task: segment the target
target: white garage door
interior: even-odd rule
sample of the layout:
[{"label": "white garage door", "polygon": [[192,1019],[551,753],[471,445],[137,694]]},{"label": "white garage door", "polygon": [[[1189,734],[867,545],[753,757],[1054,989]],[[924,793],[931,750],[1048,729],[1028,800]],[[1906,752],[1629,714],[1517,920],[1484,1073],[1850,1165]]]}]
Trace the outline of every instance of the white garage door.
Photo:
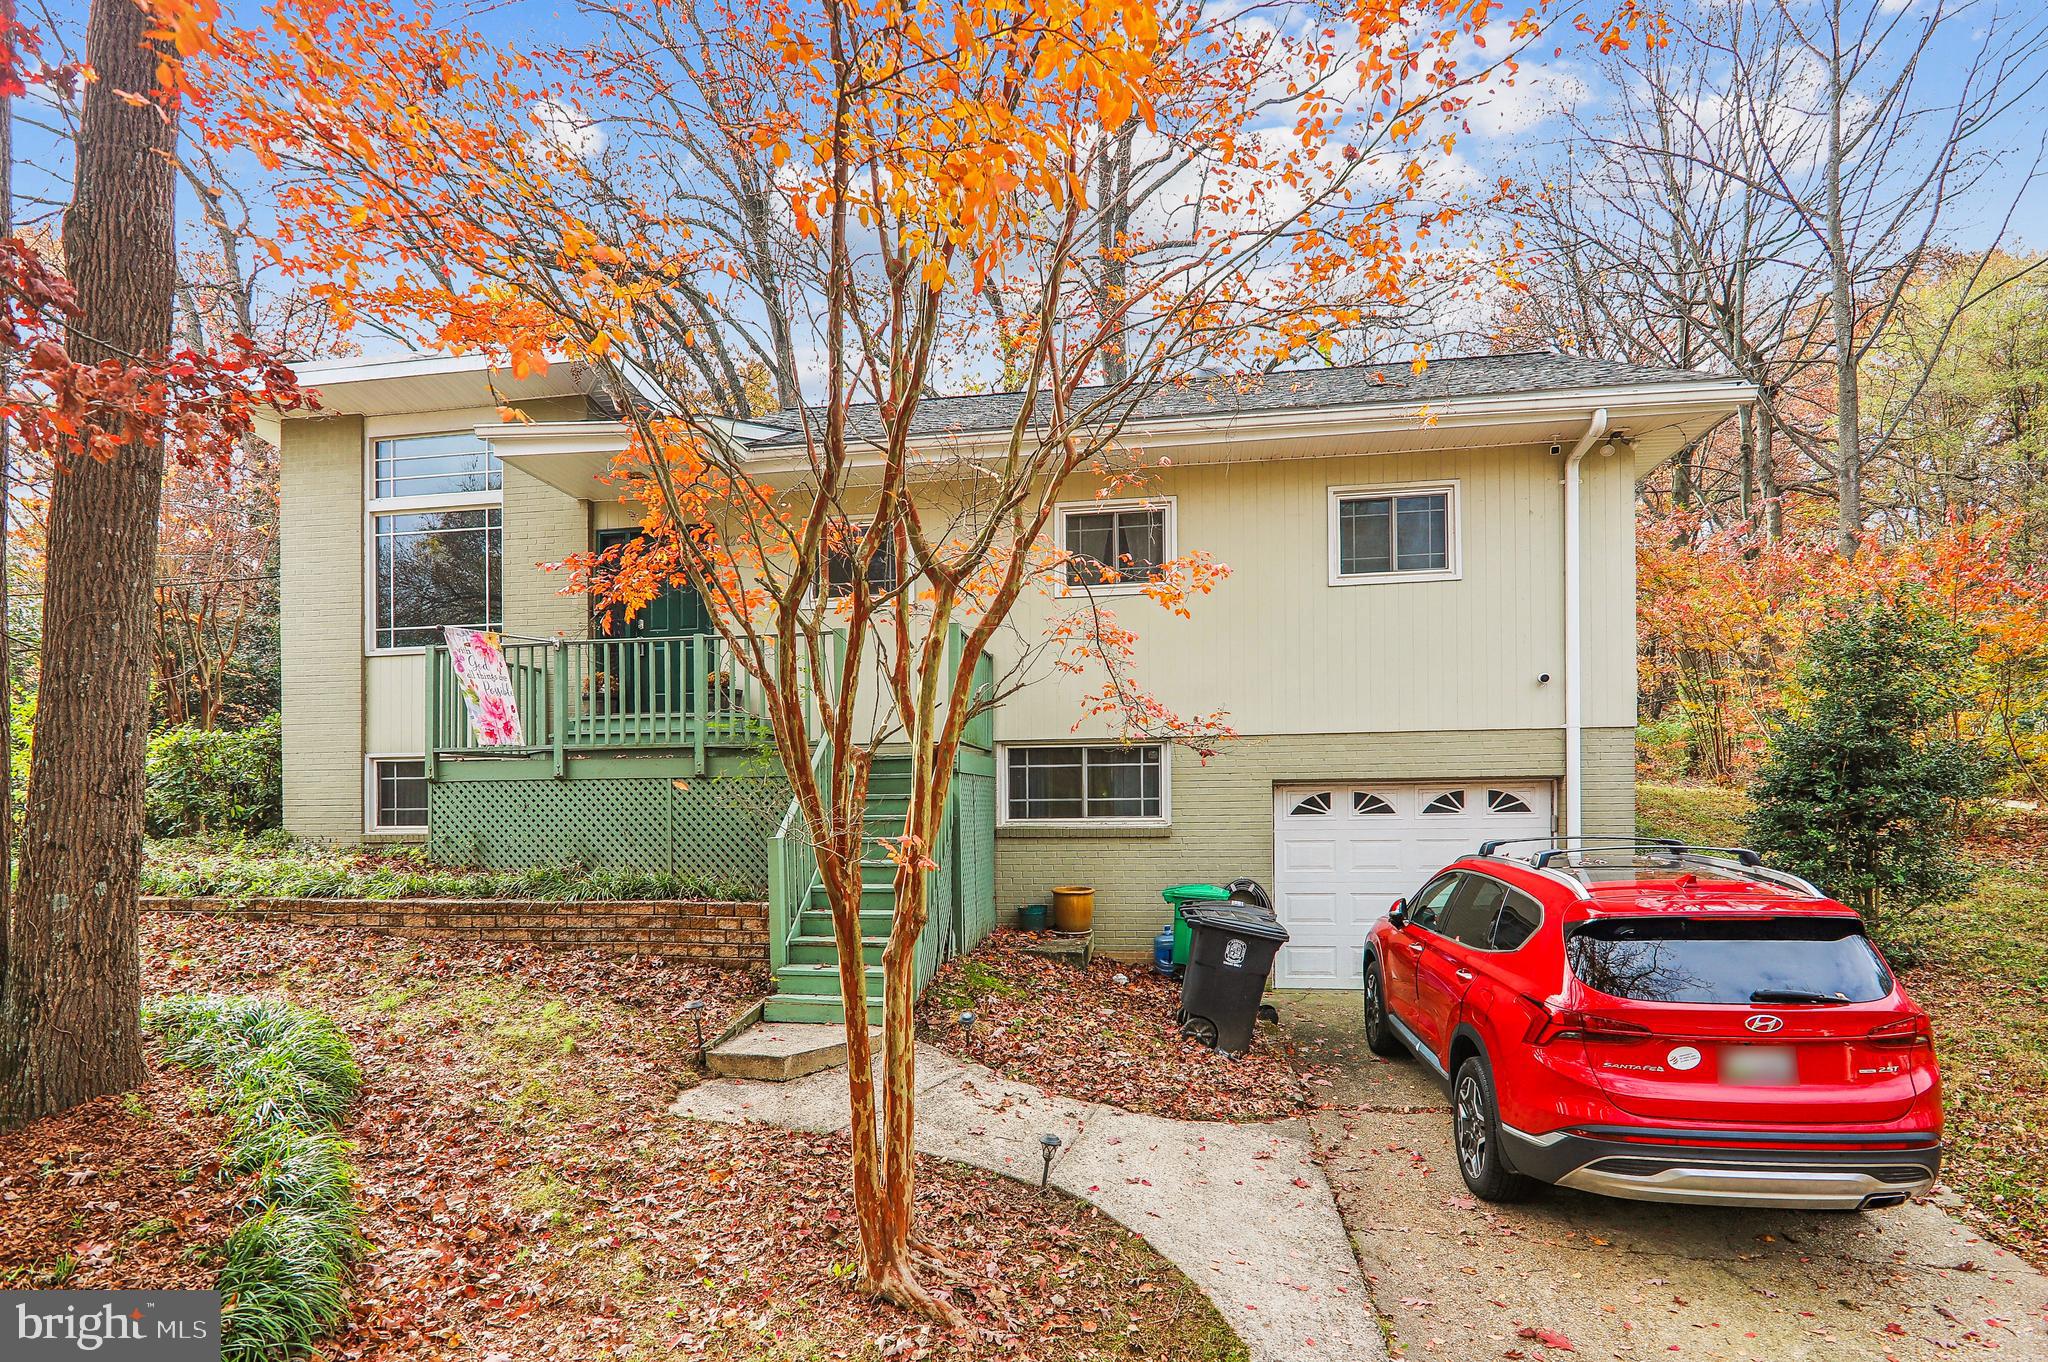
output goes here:
[{"label": "white garage door", "polygon": [[1275,788],[1275,908],[1291,939],[1274,964],[1278,987],[1360,988],[1360,953],[1367,927],[1397,899],[1413,892],[1434,872],[1488,839],[1545,836],[1552,832],[1552,790],[1547,782],[1492,781],[1295,785]]}]

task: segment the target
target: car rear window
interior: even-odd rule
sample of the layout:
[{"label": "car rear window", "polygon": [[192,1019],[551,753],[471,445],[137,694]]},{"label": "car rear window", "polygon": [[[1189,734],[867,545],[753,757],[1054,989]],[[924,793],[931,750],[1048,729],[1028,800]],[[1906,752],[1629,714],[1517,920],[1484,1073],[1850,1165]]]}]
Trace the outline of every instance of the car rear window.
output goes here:
[{"label": "car rear window", "polygon": [[1578,926],[1567,935],[1567,956],[1573,973],[1586,986],[1617,997],[1652,1002],[1720,1004],[1814,1001],[1870,1002],[1891,992],[1890,975],[1855,918],[1786,917],[1765,919],[1635,918],[1601,919]]}]

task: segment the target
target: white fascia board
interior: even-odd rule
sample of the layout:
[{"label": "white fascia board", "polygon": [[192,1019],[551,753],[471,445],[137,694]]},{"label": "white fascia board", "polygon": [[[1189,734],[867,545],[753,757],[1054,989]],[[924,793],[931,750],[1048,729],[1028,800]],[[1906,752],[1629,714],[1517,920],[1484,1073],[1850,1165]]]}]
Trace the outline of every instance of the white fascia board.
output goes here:
[{"label": "white fascia board", "polygon": [[295,367],[295,372],[302,386],[376,381],[404,377],[426,377],[481,372],[493,367],[487,357],[480,355],[450,355],[430,353],[408,353],[396,355],[361,356],[315,362]]},{"label": "white fascia board", "polygon": [[477,425],[474,429],[477,436],[491,443],[501,457],[536,456],[559,453],[618,453],[628,446],[630,435],[626,423],[615,421],[555,421],[551,422],[515,422]]}]

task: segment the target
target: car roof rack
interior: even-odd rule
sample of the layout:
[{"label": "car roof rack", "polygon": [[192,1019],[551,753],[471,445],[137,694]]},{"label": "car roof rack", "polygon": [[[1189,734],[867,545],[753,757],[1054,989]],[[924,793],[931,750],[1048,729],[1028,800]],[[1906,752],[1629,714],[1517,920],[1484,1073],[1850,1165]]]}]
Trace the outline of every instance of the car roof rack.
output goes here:
[{"label": "car roof rack", "polygon": [[[1817,887],[1800,876],[1764,865],[1761,855],[1749,848],[1689,844],[1673,838],[1603,839],[1585,835],[1491,839],[1480,844],[1478,857],[1513,860],[1553,874],[1552,862],[1589,853],[1625,852],[1634,854],[1651,853],[1680,864],[1689,864],[1791,889],[1812,897],[1826,897]],[[1501,847],[1541,844],[1521,854],[1503,856]]]}]

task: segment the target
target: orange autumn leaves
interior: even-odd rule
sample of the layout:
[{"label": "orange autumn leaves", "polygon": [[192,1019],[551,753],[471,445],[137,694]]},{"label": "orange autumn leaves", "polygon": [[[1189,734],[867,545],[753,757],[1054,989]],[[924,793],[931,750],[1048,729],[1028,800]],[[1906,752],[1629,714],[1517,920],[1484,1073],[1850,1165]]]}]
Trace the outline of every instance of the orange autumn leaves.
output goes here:
[{"label": "orange autumn leaves", "polygon": [[[1541,31],[1546,5],[1509,20],[1491,0],[1359,0],[1341,7],[1163,7],[1146,0],[869,0],[739,6],[651,1],[600,7],[664,42],[694,25],[731,94],[703,113],[732,141],[758,149],[795,234],[815,239],[834,211],[901,248],[923,288],[976,292],[1059,249],[1059,227],[1103,188],[1090,180],[1090,151],[1106,135],[1136,125],[1151,145],[1203,147],[1206,168],[1181,205],[1204,257],[1250,259],[1283,237],[1284,269],[1271,261],[1222,287],[1211,270],[1156,270],[1132,279],[1122,304],[1134,319],[1216,307],[1263,312],[1272,322],[1224,349],[1264,365],[1327,342],[1360,315],[1338,288],[1391,303],[1415,289],[1427,242],[1460,217],[1453,204],[1403,226],[1357,162],[1387,159],[1395,202],[1416,197],[1428,164],[1453,152],[1476,63],[1512,77],[1512,56],[1487,49],[1488,32],[1519,42]],[[522,374],[561,354],[608,356],[644,343],[645,321],[696,280],[714,288],[759,266],[662,186],[659,149],[596,161],[584,138],[554,136],[533,111],[572,110],[601,127],[642,135],[674,79],[644,48],[600,38],[542,47],[466,30],[396,0],[280,0],[260,26],[223,31],[195,67],[212,135],[281,174],[276,256],[310,280],[338,311],[444,348],[502,354]],[[1627,0],[1615,11],[1579,18],[1602,36],[1653,30]],[[1133,260],[1174,225],[1126,228],[1103,252]],[[1261,219],[1261,207],[1288,196],[1318,205],[1295,221]]]},{"label": "orange autumn leaves", "polygon": [[1834,612],[1864,598],[1909,595],[1969,633],[1972,667],[1957,683],[1968,709],[1957,721],[2004,765],[2015,786],[2038,794],[2048,787],[2048,743],[2030,721],[2048,702],[2048,579],[2018,544],[2026,528],[2015,516],[1952,523],[1904,546],[1869,545],[1852,560],[1839,556],[1828,526],[1796,527],[1780,542],[1758,542],[1739,526],[1704,533],[1690,517],[1645,519],[1637,548],[1639,681],[1649,715],[1676,716],[1686,727],[1688,753],[1664,773],[1725,779],[1743,776],[1761,747],[1769,711],[1798,701],[1792,678],[1805,638]]}]

